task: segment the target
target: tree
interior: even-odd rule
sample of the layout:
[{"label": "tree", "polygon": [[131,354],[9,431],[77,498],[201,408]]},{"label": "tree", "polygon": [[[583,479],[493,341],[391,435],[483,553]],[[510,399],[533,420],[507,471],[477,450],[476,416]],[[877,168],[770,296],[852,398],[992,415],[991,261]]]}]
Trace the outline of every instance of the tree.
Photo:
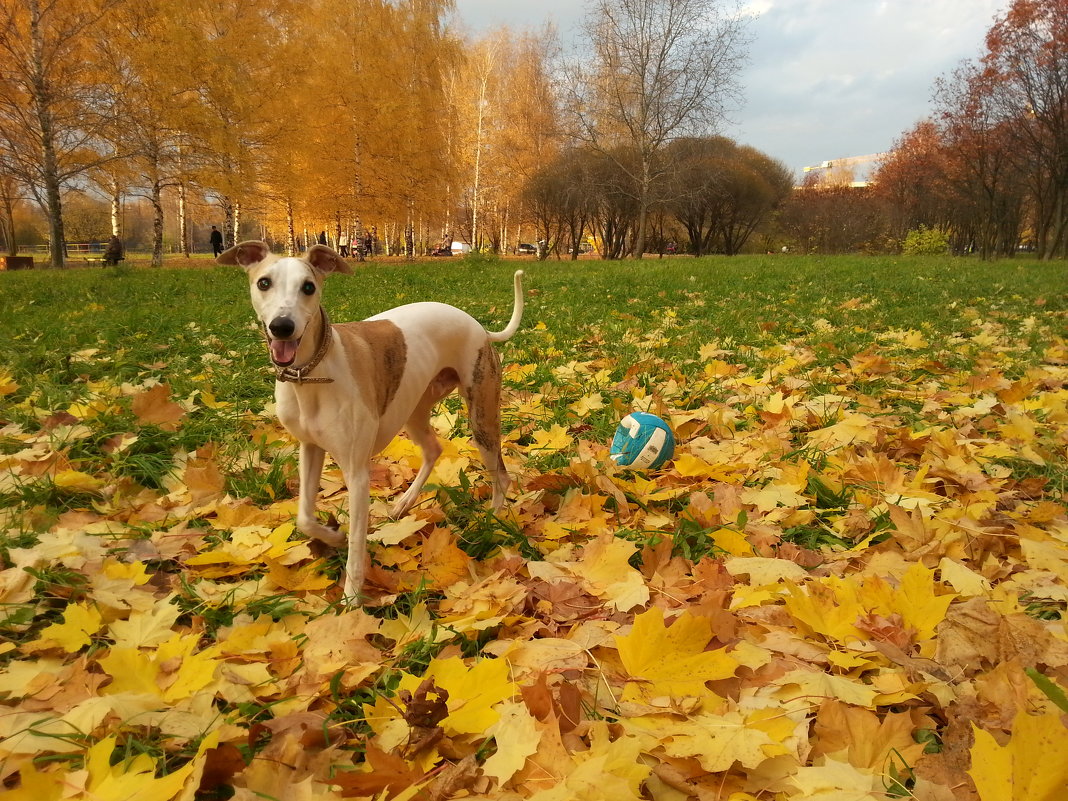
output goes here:
[{"label": "tree", "polygon": [[1027,163],[1034,206],[1036,250],[1040,258],[1068,257],[1068,0],[1014,0],[1008,10],[989,31],[986,41],[987,51],[982,62],[993,106],[1015,140],[1012,147]]},{"label": "tree", "polygon": [[878,195],[885,201],[889,217],[890,233],[893,238],[903,240],[907,233],[920,227],[946,229],[949,225],[948,190],[945,179],[945,143],[940,129],[932,119],[921,121],[899,138],[873,175],[872,182]]},{"label": "tree", "polygon": [[955,230],[955,250],[976,249],[982,259],[1014,254],[1019,237],[1024,190],[1010,141],[1009,125],[994,113],[989,71],[981,71],[966,61],[947,79],[940,80],[936,85],[935,104],[939,110],[943,141],[942,178],[950,196],[949,219]]},{"label": "tree", "polygon": [[726,137],[705,137],[676,140],[665,151],[665,159],[673,168],[673,184],[666,193],[668,209],[686,230],[695,255],[701,255],[716,247],[728,255],[738,254],[754,231],[792,191],[793,176],[786,166],[751,147],[740,146]]},{"label": "tree", "polygon": [[794,192],[785,204],[779,216],[779,223],[785,233],[802,252],[837,253],[856,251],[877,251],[885,249],[885,215],[881,200],[871,187],[855,187],[841,184],[828,186],[806,185]]},{"label": "tree", "polygon": [[109,0],[93,3],[75,0],[1,0],[0,5],[0,104],[0,158],[48,212],[50,236],[50,260],[53,267],[63,267],[65,241],[62,194],[65,185],[89,168],[111,157],[98,151],[102,129],[113,119],[111,96],[96,63],[93,44],[100,21],[119,1]]},{"label": "tree", "polygon": [[746,56],[745,18],[736,10],[728,13],[720,0],[594,0],[585,27],[591,55],[586,63],[571,66],[568,85],[569,107],[574,113],[575,135],[607,158],[624,151],[628,156],[615,164],[627,174],[638,213],[631,255],[640,259],[644,249],[649,210],[653,201],[655,185],[665,177],[658,156],[667,143],[678,136],[706,134],[714,130],[737,90],[736,77]]}]

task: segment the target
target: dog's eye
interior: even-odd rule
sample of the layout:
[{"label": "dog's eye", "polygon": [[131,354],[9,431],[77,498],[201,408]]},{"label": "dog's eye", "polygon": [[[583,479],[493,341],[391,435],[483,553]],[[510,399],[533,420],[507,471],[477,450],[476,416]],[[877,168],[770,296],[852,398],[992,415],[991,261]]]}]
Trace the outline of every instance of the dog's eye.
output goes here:
[{"label": "dog's eye", "polygon": [[309,296],[314,294],[316,290],[316,286],[314,282],[310,281],[305,281],[302,286],[301,290],[304,294]]},{"label": "dog's eye", "polygon": [[262,291],[267,291],[271,286],[271,280],[265,277],[262,277],[257,280],[256,287]]}]

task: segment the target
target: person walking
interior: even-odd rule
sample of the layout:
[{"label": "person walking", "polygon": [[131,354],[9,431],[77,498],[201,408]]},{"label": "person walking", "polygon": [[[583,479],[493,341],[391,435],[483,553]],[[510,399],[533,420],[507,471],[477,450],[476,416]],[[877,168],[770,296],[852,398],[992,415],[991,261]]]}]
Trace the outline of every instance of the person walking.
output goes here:
[{"label": "person walking", "polygon": [[210,239],[210,243],[212,247],[214,257],[218,257],[223,252],[223,237],[221,232],[213,224],[211,227]]}]

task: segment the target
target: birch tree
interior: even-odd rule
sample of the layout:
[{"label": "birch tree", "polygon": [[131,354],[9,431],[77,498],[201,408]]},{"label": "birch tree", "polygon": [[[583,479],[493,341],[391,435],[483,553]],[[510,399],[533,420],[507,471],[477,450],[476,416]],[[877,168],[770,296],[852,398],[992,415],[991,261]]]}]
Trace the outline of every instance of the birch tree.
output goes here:
[{"label": "birch tree", "polygon": [[633,153],[637,158],[619,160],[616,165],[628,175],[637,209],[637,223],[630,256],[642,258],[654,185],[664,177],[664,164],[657,159],[666,144],[679,136],[706,135],[714,132],[738,94],[737,77],[747,55],[748,40],[746,22],[737,5],[730,7],[722,0],[593,0],[585,24],[588,59],[569,65],[567,87],[574,118],[574,135],[610,159],[613,152]]}]

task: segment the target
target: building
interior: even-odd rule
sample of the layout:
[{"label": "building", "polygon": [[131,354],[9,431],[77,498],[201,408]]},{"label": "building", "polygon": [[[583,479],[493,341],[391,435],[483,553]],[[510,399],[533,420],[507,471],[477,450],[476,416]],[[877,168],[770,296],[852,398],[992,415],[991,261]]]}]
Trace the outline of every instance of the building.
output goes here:
[{"label": "building", "polygon": [[848,157],[824,161],[820,165],[804,167],[804,184],[808,186],[832,186],[847,185],[853,187],[865,187],[869,185],[875,172],[881,164],[887,153],[878,153],[869,155]]}]

